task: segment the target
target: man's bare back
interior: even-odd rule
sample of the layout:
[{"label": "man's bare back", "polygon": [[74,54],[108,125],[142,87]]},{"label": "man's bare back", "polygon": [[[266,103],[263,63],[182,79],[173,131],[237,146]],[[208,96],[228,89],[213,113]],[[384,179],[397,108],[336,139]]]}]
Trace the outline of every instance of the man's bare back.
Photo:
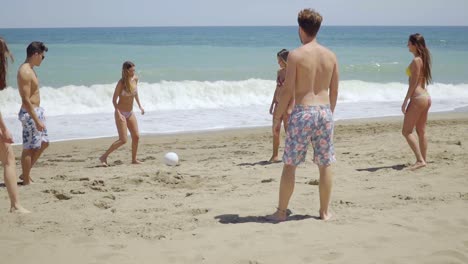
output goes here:
[{"label": "man's bare back", "polygon": [[[293,64],[295,64],[296,75],[294,87],[296,104],[303,105],[323,105],[330,104],[329,90],[332,86],[333,78],[332,78],[335,73],[336,65],[336,58],[335,54],[315,41],[313,41],[296,49],[290,54]],[[288,80],[288,75],[285,79]]]},{"label": "man's bare back", "polygon": [[314,38],[309,40],[303,45],[289,53],[288,60],[288,65],[286,74],[286,78],[283,91],[280,97],[277,116],[274,118],[279,118],[286,109],[287,103],[294,97],[296,105],[329,105],[333,113],[336,104],[338,91],[338,83],[339,77],[337,60],[335,54],[328,49],[317,43],[316,39]]}]

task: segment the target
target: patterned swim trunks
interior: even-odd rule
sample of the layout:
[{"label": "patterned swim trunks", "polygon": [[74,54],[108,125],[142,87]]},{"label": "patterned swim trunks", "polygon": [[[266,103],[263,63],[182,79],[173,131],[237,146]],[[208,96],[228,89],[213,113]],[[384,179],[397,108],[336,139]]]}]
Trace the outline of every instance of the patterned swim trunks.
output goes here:
[{"label": "patterned swim trunks", "polygon": [[[22,137],[23,135],[23,149],[36,149],[41,148],[42,142],[49,142],[47,128],[42,131],[38,131],[34,121],[25,108],[21,108],[18,115],[18,119],[22,122],[23,130]],[[38,106],[35,110],[36,114],[41,122],[45,124],[44,108]]]},{"label": "patterned swim trunks", "polygon": [[294,108],[290,118],[288,132],[286,138],[283,160],[285,164],[296,166],[305,161],[309,142],[312,143],[314,150],[314,163],[320,166],[326,166],[336,161],[333,143],[333,136],[334,126],[333,115],[329,105],[308,106],[302,105],[296,105]]}]

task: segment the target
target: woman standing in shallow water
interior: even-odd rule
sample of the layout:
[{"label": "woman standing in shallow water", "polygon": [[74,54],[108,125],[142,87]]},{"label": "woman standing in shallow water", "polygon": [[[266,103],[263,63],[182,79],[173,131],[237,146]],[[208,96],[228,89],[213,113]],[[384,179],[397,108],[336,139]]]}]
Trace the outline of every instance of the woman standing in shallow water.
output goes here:
[{"label": "woman standing in shallow water", "polygon": [[[0,112],[0,160],[3,165],[5,185],[9,195],[11,205],[10,208],[10,212],[29,213],[29,211],[22,207],[19,203],[17,183],[16,173],[15,156],[11,144],[13,141],[12,135],[6,126]],[[0,37],[0,90],[6,89],[6,76],[8,65],[8,57],[13,61],[13,57],[11,54],[5,41]]]},{"label": "woman standing in shallow water", "polygon": [[[428,116],[428,112],[431,105],[431,98],[427,90],[427,86],[432,82],[431,67],[431,56],[425,42],[424,38],[420,33],[410,35],[407,45],[414,58],[406,70],[409,80],[409,85],[407,93],[402,106],[402,111],[404,115],[404,120],[402,133],[414,153],[416,157],[416,163],[409,168],[413,170],[421,168],[426,166],[427,143],[426,128],[426,124]],[[416,128],[417,138],[413,132],[414,128]]]},{"label": "woman standing in shallow water", "polygon": [[115,150],[127,142],[127,127],[130,132],[132,140],[132,164],[140,164],[141,162],[136,159],[139,140],[140,136],[139,133],[137,120],[135,115],[133,112],[133,103],[135,99],[143,116],[144,112],[145,113],[143,108],[140,103],[137,88],[138,78],[135,74],[135,64],[129,61],[125,61],[122,66],[122,78],[119,80],[115,89],[112,101],[115,109],[115,118],[116,126],[118,131],[119,139],[112,144],[109,148],[99,159],[103,166],[108,166],[107,157]]}]

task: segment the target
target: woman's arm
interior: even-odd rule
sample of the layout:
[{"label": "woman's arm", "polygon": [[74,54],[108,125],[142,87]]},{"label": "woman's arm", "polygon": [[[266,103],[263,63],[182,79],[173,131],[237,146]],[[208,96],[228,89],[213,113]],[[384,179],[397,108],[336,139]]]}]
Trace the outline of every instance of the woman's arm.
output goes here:
[{"label": "woman's arm", "polygon": [[[143,107],[142,107],[139,99],[138,90],[137,90],[135,95],[135,99],[138,105],[142,115],[144,115],[145,112]],[[138,79],[137,77],[135,78],[136,84],[138,84]]]},{"label": "woman's arm", "polygon": [[13,139],[11,134],[9,130],[7,128],[2,117],[1,112],[0,114],[0,141],[6,143],[13,143]]}]

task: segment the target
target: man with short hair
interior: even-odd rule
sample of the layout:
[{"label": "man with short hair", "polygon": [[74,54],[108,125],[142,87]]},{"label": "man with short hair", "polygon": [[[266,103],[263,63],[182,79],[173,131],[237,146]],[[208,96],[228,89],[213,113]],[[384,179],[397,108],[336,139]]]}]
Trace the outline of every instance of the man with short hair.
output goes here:
[{"label": "man with short hair", "polygon": [[23,175],[22,173],[23,184],[27,185],[31,183],[30,171],[35,163],[49,144],[48,136],[45,121],[44,110],[40,105],[39,81],[33,67],[39,67],[44,59],[48,49],[42,42],[34,41],[27,48],[27,57],[25,62],[19,67],[17,76],[18,88],[22,101],[22,105],[18,115],[19,119],[22,123],[23,129],[23,150],[21,160]]},{"label": "man with short hair", "polygon": [[322,17],[319,13],[311,9],[305,9],[300,11],[298,15],[299,33],[300,39],[303,45],[290,52],[288,58],[288,64],[284,86],[274,117],[273,128],[275,133],[279,133],[280,129],[281,117],[286,112],[289,100],[294,97],[296,104],[290,118],[283,159],[284,165],[280,184],[278,210],[273,214],[268,216],[268,220],[279,221],[285,221],[290,212],[287,208],[294,189],[296,167],[305,161],[308,144],[312,143],[314,150],[314,161],[318,166],[320,174],[319,186],[320,200],[320,219],[329,220],[331,215],[328,209],[330,201],[332,182],[331,164],[336,161],[333,143],[333,130],[334,126],[333,115],[337,100],[339,79],[337,58],[334,53],[317,42],[316,37],[321,25]]}]

